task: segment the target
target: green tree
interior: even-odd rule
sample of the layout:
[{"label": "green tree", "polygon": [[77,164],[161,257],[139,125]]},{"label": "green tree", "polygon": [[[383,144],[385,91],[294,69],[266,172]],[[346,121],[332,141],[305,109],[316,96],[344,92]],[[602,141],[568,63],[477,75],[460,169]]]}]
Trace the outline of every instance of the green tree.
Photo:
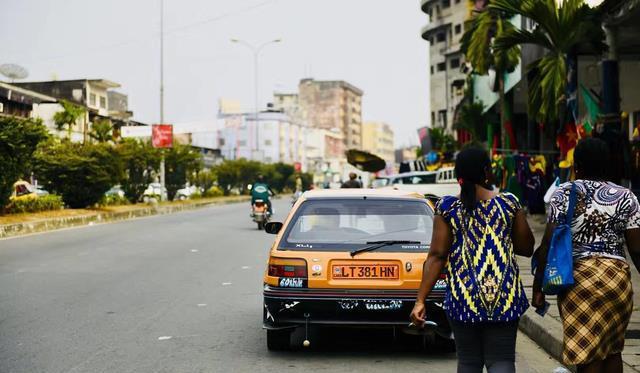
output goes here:
[{"label": "green tree", "polygon": [[198,172],[191,177],[187,177],[190,183],[199,187],[206,191],[210,189],[214,186],[217,179],[216,174],[214,170],[207,169]]},{"label": "green tree", "polygon": [[508,117],[511,113],[510,102],[505,95],[505,75],[514,71],[520,63],[520,48],[517,44],[507,48],[496,49],[495,40],[506,33],[510,33],[517,29],[510,21],[516,12],[496,8],[491,6],[497,0],[489,0],[489,7],[477,13],[469,23],[461,41],[461,49],[465,55],[466,61],[472,65],[474,73],[485,76],[490,70],[494,70],[496,75],[496,82],[499,92],[500,116],[502,139],[502,146],[506,148],[507,140],[507,123],[512,119]]},{"label": "green tree", "polygon": [[0,210],[3,210],[9,202],[9,198],[12,192],[14,183],[20,178],[26,176],[31,169],[33,152],[35,152],[39,143],[47,139],[48,135],[47,131],[41,120],[14,118],[16,117],[0,117]]},{"label": "green tree", "polygon": [[160,166],[161,156],[160,150],[153,147],[149,141],[141,141],[133,139],[123,139],[123,141],[117,145],[117,152],[123,163],[124,170],[122,179],[120,182],[125,195],[130,202],[135,203],[140,200],[148,184],[154,182],[154,172],[157,172]]},{"label": "green tree", "polygon": [[98,142],[105,143],[113,140],[113,125],[109,119],[98,119],[93,123],[90,135],[90,137]]},{"label": "green tree", "polygon": [[429,131],[432,147],[435,151],[439,151],[445,153],[449,153],[454,151],[456,147],[456,142],[452,135],[446,133],[445,129],[440,127],[432,128]]},{"label": "green tree", "polygon": [[165,184],[167,189],[168,199],[173,200],[178,190],[184,187],[187,181],[187,177],[193,173],[199,171],[202,167],[202,158],[200,153],[189,146],[178,144],[176,144],[165,153]]},{"label": "green tree", "polygon": [[236,161],[227,160],[223,162],[215,167],[215,171],[218,180],[218,184],[223,191],[224,195],[229,195],[231,190],[239,185],[240,182],[239,169],[236,164]]},{"label": "green tree", "polygon": [[44,184],[48,189],[56,194],[61,195],[65,203],[72,208],[81,208],[93,206],[100,201],[106,191],[122,179],[122,164],[113,147],[107,144],[86,144],[74,143],[67,140],[61,141],[50,141],[39,146],[35,154],[35,168],[38,175],[44,179]]},{"label": "green tree", "polygon": [[481,102],[477,102],[473,103],[467,102],[460,107],[457,117],[456,123],[454,123],[455,128],[464,130],[470,133],[473,141],[483,141],[486,137],[486,117],[484,114],[484,104]]},{"label": "green tree", "polygon": [[70,102],[66,100],[61,100],[60,103],[63,109],[63,111],[58,112],[54,114],[53,120],[58,130],[63,130],[66,126],[68,133],[68,138],[71,138],[72,129],[74,124],[76,124],[79,119],[84,116],[85,112],[84,108],[80,106]]},{"label": "green tree", "polygon": [[546,55],[530,64],[528,69],[534,77],[529,84],[529,115],[542,123],[555,124],[561,110],[566,103],[566,91],[568,79],[576,79],[577,70],[569,68],[570,64],[574,66],[577,58],[577,50],[580,45],[589,45],[595,54],[606,50],[605,37],[600,16],[597,11],[584,4],[582,0],[566,0],[561,2],[554,0],[493,0],[490,6],[494,11],[515,13],[534,21],[537,25],[532,31],[515,29],[508,30],[497,37],[494,45],[497,50],[504,51],[525,44],[537,45],[547,50]]}]

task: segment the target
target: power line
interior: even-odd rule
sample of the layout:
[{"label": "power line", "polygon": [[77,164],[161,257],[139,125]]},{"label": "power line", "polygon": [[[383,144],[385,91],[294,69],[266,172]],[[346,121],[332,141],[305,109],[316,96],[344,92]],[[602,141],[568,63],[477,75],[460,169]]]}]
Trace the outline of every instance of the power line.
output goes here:
[{"label": "power line", "polygon": [[[22,61],[23,64],[27,63],[34,64],[60,59],[85,56],[85,55],[90,54],[104,52],[123,47],[133,45],[144,43],[154,40],[159,37],[160,33],[154,33],[142,39],[124,41],[84,50],[85,51],[74,52],[67,54],[54,56],[36,57],[31,60]],[[266,6],[277,1],[278,0],[268,0],[233,11],[222,14],[209,18],[181,26],[165,31],[164,36],[169,35],[193,28],[216,22],[228,18],[240,15],[247,12]]]}]

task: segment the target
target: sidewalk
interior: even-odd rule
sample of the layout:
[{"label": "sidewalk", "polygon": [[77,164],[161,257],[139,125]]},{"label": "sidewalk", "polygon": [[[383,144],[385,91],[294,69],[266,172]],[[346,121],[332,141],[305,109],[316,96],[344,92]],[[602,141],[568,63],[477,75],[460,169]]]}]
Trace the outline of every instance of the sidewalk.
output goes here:
[{"label": "sidewalk", "polygon": [[[544,318],[539,316],[531,307],[521,320],[520,328],[543,348],[555,358],[561,361],[562,345],[562,326],[555,296],[547,296],[547,300],[551,305],[547,314]],[[625,364],[625,372],[640,372],[640,311],[640,276],[632,264],[632,280],[634,291],[634,310],[627,330],[625,348],[623,352],[623,360]],[[531,273],[530,259],[518,257],[518,262],[523,283],[526,289],[527,295],[530,299],[533,280]],[[535,216],[528,219],[536,240],[536,247],[540,242],[545,229],[543,216]]]}]

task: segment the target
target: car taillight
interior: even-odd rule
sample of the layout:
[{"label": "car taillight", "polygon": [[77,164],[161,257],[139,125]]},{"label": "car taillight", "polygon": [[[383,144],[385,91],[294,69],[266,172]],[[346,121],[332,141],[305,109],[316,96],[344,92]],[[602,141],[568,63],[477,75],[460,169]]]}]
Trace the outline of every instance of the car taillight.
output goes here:
[{"label": "car taillight", "polygon": [[269,259],[268,271],[268,275],[274,277],[306,278],[307,278],[307,262],[303,259],[274,258],[273,257]]}]

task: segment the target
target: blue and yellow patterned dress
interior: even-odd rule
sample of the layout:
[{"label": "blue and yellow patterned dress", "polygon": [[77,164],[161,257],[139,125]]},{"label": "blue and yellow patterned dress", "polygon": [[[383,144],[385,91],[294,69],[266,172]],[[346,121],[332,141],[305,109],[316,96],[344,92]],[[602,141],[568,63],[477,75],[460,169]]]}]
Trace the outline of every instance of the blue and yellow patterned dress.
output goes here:
[{"label": "blue and yellow patterned dress", "polygon": [[444,307],[451,320],[468,323],[491,322],[508,322],[518,320],[529,306],[519,274],[511,237],[513,221],[516,213],[521,207],[517,197],[509,193],[502,193],[490,200],[479,201],[474,211],[470,212],[466,211],[458,197],[445,197],[436,205],[436,214],[442,216],[450,226],[454,237],[448,260],[448,283]]}]

